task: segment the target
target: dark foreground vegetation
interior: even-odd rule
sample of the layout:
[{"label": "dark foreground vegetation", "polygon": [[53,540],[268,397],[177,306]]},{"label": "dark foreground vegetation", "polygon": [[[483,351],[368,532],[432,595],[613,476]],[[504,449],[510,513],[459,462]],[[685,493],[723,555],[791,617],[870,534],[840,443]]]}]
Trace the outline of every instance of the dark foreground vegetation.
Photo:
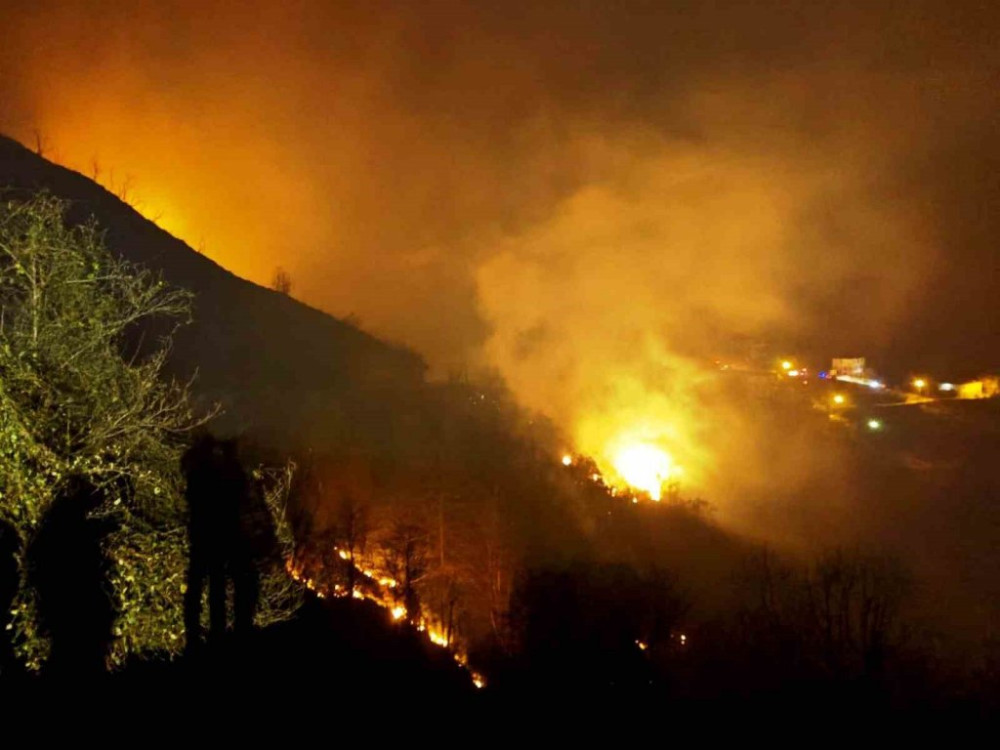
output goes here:
[{"label": "dark foreground vegetation", "polygon": [[698,502],[630,503],[610,491],[583,460],[568,471],[546,450],[546,428],[523,420],[498,387],[455,381],[414,391],[391,441],[378,449],[363,439],[353,451],[342,444],[286,445],[257,434],[213,436],[215,409],[168,369],[172,333],[191,316],[191,298],[148,270],[109,254],[95,225],[67,223],[65,203],[43,195],[5,200],[0,211],[2,346],[0,350],[0,591],[4,615],[0,680],[23,697],[82,683],[98,690],[133,692],[178,686],[186,693],[233,687],[380,705],[396,696],[438,700],[466,695],[501,696],[643,695],[668,705],[850,706],[881,711],[947,711],[975,717],[997,708],[998,666],[987,644],[972,661],[953,661],[909,614],[907,602],[918,582],[890,555],[843,547],[799,557],[782,556],[722,531]]}]

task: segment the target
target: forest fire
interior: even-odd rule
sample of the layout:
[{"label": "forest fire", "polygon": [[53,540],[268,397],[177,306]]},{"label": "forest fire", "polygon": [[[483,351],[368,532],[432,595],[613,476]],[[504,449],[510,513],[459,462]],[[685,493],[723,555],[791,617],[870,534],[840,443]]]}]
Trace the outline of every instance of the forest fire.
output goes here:
[{"label": "forest fire", "polygon": [[[588,474],[590,481],[607,486],[613,496],[623,492],[645,495],[655,502],[660,502],[666,493],[675,488],[682,470],[669,453],[651,442],[637,441],[622,441],[617,448],[605,452],[610,458],[606,467],[601,468],[602,461],[596,458],[583,462],[597,469]],[[573,456],[566,454],[561,459],[561,465],[569,468],[577,463]],[[630,494],[632,503],[639,502],[636,494]]]},{"label": "forest fire", "polygon": [[346,550],[334,548],[337,557],[348,564],[370,582],[367,586],[356,585],[351,589],[336,583],[331,589],[307,574],[303,567],[292,560],[288,560],[286,568],[290,576],[322,599],[329,597],[367,600],[386,610],[393,622],[409,624],[425,635],[432,644],[448,650],[455,662],[467,672],[474,686],[479,689],[486,687],[486,676],[470,668],[466,654],[446,632],[432,624],[421,614],[412,617],[406,607],[396,602],[390,590],[398,588],[398,581],[361,564],[357,557]]},{"label": "forest fire", "polygon": [[665,451],[650,444],[639,443],[627,446],[618,451],[613,460],[614,467],[623,480],[633,487],[646,492],[655,501],[660,501],[664,484],[675,476],[676,468],[672,459]]}]

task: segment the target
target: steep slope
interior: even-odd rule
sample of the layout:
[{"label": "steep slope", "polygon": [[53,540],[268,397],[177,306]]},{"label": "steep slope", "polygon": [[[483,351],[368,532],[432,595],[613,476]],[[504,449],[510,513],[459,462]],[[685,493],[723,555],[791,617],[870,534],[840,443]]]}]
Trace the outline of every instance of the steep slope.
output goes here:
[{"label": "steep slope", "polygon": [[346,323],[278,293],[239,278],[178,240],[90,179],[48,161],[9,138],[0,136],[0,188],[13,198],[42,189],[71,202],[70,220],[75,222],[94,217],[105,232],[108,248],[131,261],[162,272],[167,281],[195,293],[195,322],[181,330],[176,338],[171,365],[178,377],[188,378],[196,373],[196,391],[201,400],[222,402],[225,412],[216,425],[220,431],[246,433],[282,446],[398,448],[404,438],[407,415],[417,408],[425,366],[421,359],[410,351],[391,346]]}]

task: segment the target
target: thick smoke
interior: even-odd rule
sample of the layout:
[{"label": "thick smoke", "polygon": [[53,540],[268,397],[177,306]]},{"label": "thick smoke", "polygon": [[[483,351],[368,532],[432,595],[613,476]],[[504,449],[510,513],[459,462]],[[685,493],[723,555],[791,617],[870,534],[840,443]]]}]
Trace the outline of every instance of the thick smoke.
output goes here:
[{"label": "thick smoke", "polygon": [[384,3],[320,9],[308,3],[7,3],[1,12],[0,127],[67,164],[127,193],[146,213],[239,275],[267,284],[276,265],[291,271],[295,296],[422,352],[437,373],[484,367],[500,371],[522,404],[552,417],[578,449],[599,452],[622,433],[667,444],[697,485],[725,496],[760,473],[759,427],[716,382],[709,362],[744,357],[749,343],[805,355],[866,354],[887,369],[932,366],[957,370],[993,366],[1000,329],[985,324],[999,282],[991,277],[996,203],[998,26],[990,8],[944,1],[919,3],[545,3]]}]

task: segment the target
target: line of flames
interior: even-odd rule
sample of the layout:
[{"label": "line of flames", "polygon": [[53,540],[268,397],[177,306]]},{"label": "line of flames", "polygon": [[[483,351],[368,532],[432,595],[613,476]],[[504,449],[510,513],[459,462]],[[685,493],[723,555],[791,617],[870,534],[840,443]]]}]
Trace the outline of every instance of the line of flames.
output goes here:
[{"label": "line of flames", "polygon": [[386,610],[394,622],[409,625],[425,635],[431,643],[449,651],[454,661],[468,673],[475,688],[485,688],[486,681],[484,676],[470,667],[466,653],[441,630],[434,626],[422,615],[415,621],[408,619],[406,608],[393,600],[385,590],[391,590],[398,587],[398,581],[388,576],[382,575],[371,569],[358,565],[356,561],[351,562],[351,555],[345,550],[334,548],[341,559],[354,565],[356,570],[379,588],[377,592],[366,591],[355,586],[351,591],[339,584],[335,584],[332,589],[323,586],[305,574],[304,570],[290,559],[286,562],[286,570],[293,579],[302,584],[319,598],[324,599],[328,597],[367,600]]}]

